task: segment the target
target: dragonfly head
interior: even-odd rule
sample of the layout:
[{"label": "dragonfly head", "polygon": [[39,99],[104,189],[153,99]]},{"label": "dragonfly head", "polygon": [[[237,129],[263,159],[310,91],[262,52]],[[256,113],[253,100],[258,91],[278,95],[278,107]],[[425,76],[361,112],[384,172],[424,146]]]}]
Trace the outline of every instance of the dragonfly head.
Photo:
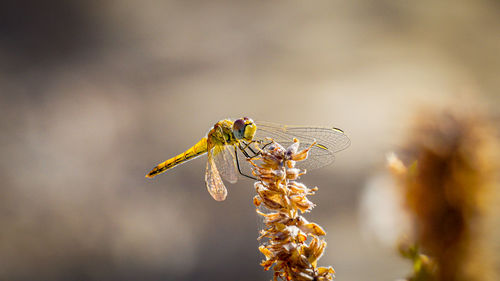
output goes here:
[{"label": "dragonfly head", "polygon": [[249,118],[245,117],[243,118],[237,119],[233,124],[233,133],[236,139],[243,139],[248,141],[252,141],[254,136],[257,129],[257,128],[253,120]]}]

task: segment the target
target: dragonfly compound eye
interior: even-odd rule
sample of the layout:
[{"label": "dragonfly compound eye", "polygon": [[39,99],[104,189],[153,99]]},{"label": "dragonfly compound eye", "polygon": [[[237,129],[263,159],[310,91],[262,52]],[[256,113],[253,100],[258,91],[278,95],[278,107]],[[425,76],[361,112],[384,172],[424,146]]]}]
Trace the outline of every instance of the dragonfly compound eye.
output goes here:
[{"label": "dragonfly compound eye", "polygon": [[246,125],[244,120],[242,119],[237,119],[233,124],[233,132],[234,136],[238,139],[240,139],[244,138],[245,130]]}]

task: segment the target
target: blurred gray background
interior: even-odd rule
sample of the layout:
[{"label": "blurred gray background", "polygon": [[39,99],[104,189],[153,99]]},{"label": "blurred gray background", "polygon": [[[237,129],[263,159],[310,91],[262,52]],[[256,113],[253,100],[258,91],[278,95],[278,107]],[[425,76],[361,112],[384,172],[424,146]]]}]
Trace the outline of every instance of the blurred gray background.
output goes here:
[{"label": "blurred gray background", "polygon": [[201,1],[108,1],[23,0],[2,2],[0,10],[0,153],[0,280],[270,280],[272,275],[258,266],[263,257],[258,250],[257,232],[262,225],[252,204],[253,182],[244,178],[229,188],[227,201],[215,202],[206,191],[204,183],[205,158],[196,159],[152,180],[143,177],[153,166],[195,144],[219,119],[244,117],[286,124],[319,125],[342,127],[351,138],[351,148],[338,154],[334,165],[307,174],[301,180],[310,187],[319,186],[319,193],[310,199],[319,205],[305,217],[325,227],[328,246],[319,264],[334,266],[338,280],[395,280],[412,271],[409,263],[398,256],[390,231],[377,240],[365,222],[370,210],[359,211],[365,186],[384,181],[385,155],[402,144],[409,122],[420,107],[456,107],[481,102],[498,115],[500,59],[500,2],[489,0],[467,1]]}]

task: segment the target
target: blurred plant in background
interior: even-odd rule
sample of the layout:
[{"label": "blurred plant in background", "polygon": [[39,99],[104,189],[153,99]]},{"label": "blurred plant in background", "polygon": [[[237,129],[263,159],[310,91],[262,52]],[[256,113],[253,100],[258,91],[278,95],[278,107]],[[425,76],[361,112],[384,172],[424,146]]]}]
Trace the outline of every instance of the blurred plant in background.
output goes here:
[{"label": "blurred plant in background", "polygon": [[498,280],[493,268],[495,256],[491,253],[493,240],[488,236],[495,232],[490,227],[496,227],[488,222],[494,216],[498,216],[492,208],[498,198],[499,145],[495,130],[487,118],[482,117],[476,112],[459,111],[437,112],[427,110],[419,114],[400,158],[392,154],[389,158],[389,166],[396,177],[402,193],[405,206],[412,219],[413,227],[413,236],[400,243],[400,251],[403,256],[412,260],[414,272],[408,279],[413,281],[428,280],[451,281],[470,280]]}]

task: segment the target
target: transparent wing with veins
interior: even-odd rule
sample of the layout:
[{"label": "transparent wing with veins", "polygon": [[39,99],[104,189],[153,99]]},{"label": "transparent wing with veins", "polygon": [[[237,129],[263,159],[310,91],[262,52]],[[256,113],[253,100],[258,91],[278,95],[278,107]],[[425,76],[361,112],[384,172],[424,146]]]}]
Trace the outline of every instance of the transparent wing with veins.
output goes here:
[{"label": "transparent wing with veins", "polygon": [[215,148],[208,149],[207,165],[206,169],[205,178],[207,189],[213,198],[217,201],[224,201],[227,195],[227,190],[223,182],[220,174],[215,162],[215,159],[213,153]]},{"label": "transparent wing with veins", "polygon": [[261,147],[270,142],[265,139],[270,138],[286,147],[293,143],[293,138],[297,138],[300,142],[299,150],[306,148],[312,144],[316,140],[317,144],[313,146],[309,152],[308,158],[304,161],[297,163],[298,167],[309,170],[319,168],[333,163],[335,158],[333,154],[345,149],[350,145],[350,141],[343,131],[337,128],[319,127],[293,126],[282,125],[265,122],[256,122],[257,126],[257,131],[254,140],[262,140]]},{"label": "transparent wing with veins", "polygon": [[219,172],[222,178],[227,181],[231,183],[236,183],[238,179],[238,174],[237,170],[235,150],[233,145],[216,145],[213,150],[213,155],[214,161]]}]

